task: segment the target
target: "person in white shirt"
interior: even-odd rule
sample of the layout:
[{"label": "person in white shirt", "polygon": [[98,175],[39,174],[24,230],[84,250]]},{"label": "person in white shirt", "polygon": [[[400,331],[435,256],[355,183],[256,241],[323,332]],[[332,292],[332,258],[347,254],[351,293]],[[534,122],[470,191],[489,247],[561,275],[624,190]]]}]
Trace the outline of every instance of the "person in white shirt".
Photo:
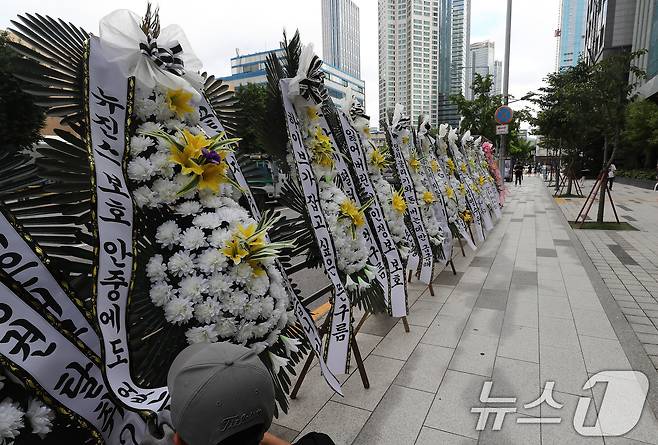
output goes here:
[{"label": "person in white shirt", "polygon": [[608,190],[612,190],[613,185],[615,177],[615,173],[617,169],[614,163],[611,163],[608,169]]}]

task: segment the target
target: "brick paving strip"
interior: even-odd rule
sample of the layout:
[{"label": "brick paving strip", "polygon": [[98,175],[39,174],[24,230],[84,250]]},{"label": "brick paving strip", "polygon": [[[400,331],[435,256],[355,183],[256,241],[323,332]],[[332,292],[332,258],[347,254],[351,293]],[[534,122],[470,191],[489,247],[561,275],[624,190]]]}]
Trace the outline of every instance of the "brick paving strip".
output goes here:
[{"label": "brick paving strip", "polygon": [[[587,438],[588,443],[658,444],[658,424],[656,418],[658,375],[616,297],[605,278],[625,282],[612,272],[600,275],[585,249],[592,247],[572,230],[540,178],[528,177],[521,187],[510,186],[510,195],[502,218],[477,251],[455,259],[458,276],[445,271],[436,274],[433,298],[421,284],[410,283],[410,333],[405,334],[401,322],[387,317],[370,317],[357,337],[372,386],[365,391],[357,372],[343,377],[345,398],[332,394],[319,375],[317,366],[311,370],[296,400],[291,402],[289,413],[275,420],[274,431],[292,441],[300,432],[325,431],[338,444],[558,444],[583,442],[571,423],[579,397],[593,398],[596,411],[601,407],[604,384],[582,391],[584,381],[601,370],[635,370],[644,372],[650,380],[650,396],[638,425],[622,438]],[[485,431],[476,431],[477,416],[470,408],[484,406],[478,400],[484,381],[493,381],[492,397],[517,397],[517,413],[507,415],[501,431],[491,431],[491,419]],[[631,247],[644,253],[647,246],[622,234],[628,244],[609,238],[602,244],[619,245],[616,254],[608,249],[605,260],[639,264],[625,266],[629,270],[646,265]],[[555,381],[554,398],[565,406],[558,411],[543,404],[532,409],[522,406],[539,398],[546,381]],[[561,424],[526,424],[522,423],[540,417],[562,417]],[[652,272],[632,273],[638,283],[648,282]],[[653,322],[641,305],[636,303],[648,321]],[[588,416],[595,420],[596,412],[592,407]],[[641,212],[632,213],[640,220]]]}]

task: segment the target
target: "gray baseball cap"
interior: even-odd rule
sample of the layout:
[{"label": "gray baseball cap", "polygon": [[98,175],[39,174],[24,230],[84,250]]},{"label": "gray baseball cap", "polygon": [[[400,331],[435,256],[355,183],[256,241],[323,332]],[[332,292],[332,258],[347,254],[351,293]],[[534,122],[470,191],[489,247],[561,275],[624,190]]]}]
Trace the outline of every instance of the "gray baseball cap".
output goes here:
[{"label": "gray baseball cap", "polygon": [[171,416],[173,425],[180,436],[188,445],[215,445],[227,438],[256,425],[262,425],[262,431],[257,432],[259,441],[262,436],[270,427],[275,409],[275,399],[273,383],[270,374],[255,352],[245,347],[225,342],[193,344],[182,351],[173,362],[169,371],[167,380],[171,398]]}]

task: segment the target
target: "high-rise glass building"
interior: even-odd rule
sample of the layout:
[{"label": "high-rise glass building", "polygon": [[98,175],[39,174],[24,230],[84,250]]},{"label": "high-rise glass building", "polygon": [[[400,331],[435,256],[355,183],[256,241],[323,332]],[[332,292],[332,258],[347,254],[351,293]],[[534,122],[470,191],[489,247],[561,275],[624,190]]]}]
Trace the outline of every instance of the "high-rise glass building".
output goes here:
[{"label": "high-rise glass building", "polygon": [[493,81],[493,94],[498,95],[502,95],[502,86],[503,70],[502,61],[498,60],[494,60]]},{"label": "high-rise glass building", "polygon": [[439,48],[439,68],[438,119],[440,123],[448,123],[456,127],[460,122],[457,106],[450,100],[450,96],[466,92],[469,50],[470,44],[470,0],[440,0]]},{"label": "high-rise glass building", "polygon": [[379,97],[380,119],[384,119],[387,112],[392,110],[397,102],[404,105],[406,111],[415,123],[420,115],[428,116],[433,127],[438,124],[439,48],[439,21],[440,9],[439,0],[378,0],[379,80]]},{"label": "high-rise glass building", "polygon": [[[495,93],[496,88],[495,77],[495,43],[491,41],[487,40],[485,41],[472,43],[470,46],[470,53],[468,69],[468,73],[467,94],[464,95],[468,99],[472,99],[472,83],[475,78],[475,74],[479,74],[483,77],[490,75],[494,77],[494,84],[492,89],[492,93]],[[497,77],[502,78],[502,75]]]},{"label": "high-rise glass building", "polygon": [[359,7],[351,0],[322,0],[322,23],[323,45],[323,60],[328,64],[356,78],[360,78],[360,44]]},{"label": "high-rise glass building", "polygon": [[558,69],[562,69],[568,67],[576,65],[584,48],[585,32],[585,28],[587,16],[587,0],[561,0],[560,21],[558,59]]}]

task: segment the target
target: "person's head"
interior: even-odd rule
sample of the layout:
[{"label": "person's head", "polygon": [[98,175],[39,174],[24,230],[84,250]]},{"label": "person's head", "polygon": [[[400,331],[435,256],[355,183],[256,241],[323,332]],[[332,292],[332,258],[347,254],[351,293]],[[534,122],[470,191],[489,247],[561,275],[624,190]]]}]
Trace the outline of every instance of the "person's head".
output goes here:
[{"label": "person's head", "polygon": [[189,346],[178,355],[172,364],[167,377],[167,382],[171,398],[171,419],[175,430],[174,443],[178,445],[257,445],[271,424],[275,408],[275,398],[273,384],[267,369],[254,352],[241,346],[224,342],[220,343],[202,343]]}]

